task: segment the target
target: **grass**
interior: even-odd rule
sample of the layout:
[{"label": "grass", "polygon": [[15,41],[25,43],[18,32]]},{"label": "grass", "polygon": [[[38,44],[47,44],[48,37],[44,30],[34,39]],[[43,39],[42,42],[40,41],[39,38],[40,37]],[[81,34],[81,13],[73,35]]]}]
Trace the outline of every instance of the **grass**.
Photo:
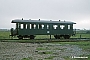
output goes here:
[{"label": "grass", "polygon": [[80,38],[80,35],[81,35],[81,38],[90,38],[90,34],[79,34],[74,35],[76,36],[71,36],[71,38]]},{"label": "grass", "polygon": [[[70,45],[78,45],[79,47],[82,48],[83,50],[90,52],[90,41],[79,41],[79,42],[52,42],[55,43],[55,44],[58,43],[58,44],[61,44],[64,45],[64,44],[70,44]],[[9,39],[10,31],[0,31],[0,39]],[[81,35],[82,38],[90,38],[90,34],[76,34],[76,35],[70,38],[80,38],[80,35]],[[6,40],[11,42],[31,42],[32,41],[32,42],[35,42],[40,40]],[[45,36],[45,35],[37,35],[35,39],[46,39],[46,40],[50,38],[49,35],[47,35]],[[45,54],[53,54],[53,52],[45,51],[45,52],[39,52],[39,54],[42,54],[45,53]],[[48,50],[48,48],[42,48],[42,47],[37,48],[37,50]],[[24,58],[20,60],[32,60],[30,58]],[[53,56],[50,57],[48,57],[45,60],[49,60],[53,58]],[[66,60],[70,60],[70,57],[64,57]],[[86,60],[90,60],[90,55],[87,55],[88,59],[86,59]],[[80,60],[80,59],[73,59],[73,60]],[[52,36],[53,39],[54,37]],[[42,42],[43,42],[43,41]],[[81,59],[82,60],[82,59]],[[84,60],[85,60],[85,59]]]},{"label": "grass", "polygon": [[66,59],[64,60],[71,60],[69,56],[67,56],[62,58]]},{"label": "grass", "polygon": [[[80,42],[58,42],[61,44],[69,44],[78,45],[82,48],[86,50],[89,50],[90,52],[90,41],[84,41]],[[0,39],[5,39],[9,38],[10,32],[11,31],[0,31]],[[16,42],[36,42],[40,40],[9,40],[7,41]],[[74,38],[79,38],[80,36],[80,35],[84,38],[90,38],[90,34],[76,34],[76,36],[71,37]],[[43,39],[41,38],[45,39],[43,38],[47,39],[45,38],[49,39],[49,35],[38,35],[37,34],[36,39]],[[44,48],[39,48],[36,50],[42,50]],[[52,38],[54,38],[53,35]],[[45,47],[44,49],[46,49]],[[43,41],[42,40],[42,42],[43,42]]]},{"label": "grass", "polygon": [[[83,41],[81,42],[58,42],[61,44],[71,44],[78,45],[83,48],[87,50],[88,49],[90,49],[89,45],[90,47],[90,41]],[[10,32],[11,31],[0,31],[0,39],[4,39],[9,38]],[[9,40],[7,41],[18,42],[36,42],[40,40]],[[72,37],[73,38],[77,37],[76,38],[78,37],[79,39],[80,35],[82,35],[83,38],[90,38],[90,34],[75,34],[77,35]],[[46,38],[49,39],[49,35],[38,35],[37,34],[36,39],[41,39],[44,38],[42,39]],[[37,49],[41,49],[43,48],[39,48]],[[54,38],[53,35],[52,38]],[[42,42],[43,42],[43,41],[42,40]]]},{"label": "grass", "polygon": [[51,57],[44,58],[44,60],[51,60],[56,56],[49,56]]},{"label": "grass", "polygon": [[39,47],[35,50],[49,50],[51,48],[47,47]]},{"label": "grass", "polygon": [[[9,38],[10,32],[11,31],[0,31],[0,39],[4,39],[8,38],[9,40],[10,36]],[[80,38],[80,35],[81,35],[82,38],[90,38],[90,34],[77,34],[75,36],[71,36],[71,38]],[[35,39],[49,39],[51,37],[48,35],[36,35]],[[55,36],[51,35],[52,38],[55,38],[53,37]],[[16,37],[15,36],[15,38],[16,38]]]},{"label": "grass", "polygon": [[9,38],[10,32],[11,31],[0,31],[0,39],[4,39]]},{"label": "grass", "polygon": [[20,60],[31,60],[28,58],[23,58]]},{"label": "grass", "polygon": [[22,60],[33,60],[33,58],[32,57],[29,57],[25,58],[20,59]]},{"label": "grass", "polygon": [[88,56],[88,60],[90,60],[90,55],[86,55]]},{"label": "grass", "polygon": [[56,43],[63,44],[64,46],[64,44],[77,45],[81,47],[81,48],[85,50],[90,51],[90,41],[82,41],[78,42],[53,42]]}]

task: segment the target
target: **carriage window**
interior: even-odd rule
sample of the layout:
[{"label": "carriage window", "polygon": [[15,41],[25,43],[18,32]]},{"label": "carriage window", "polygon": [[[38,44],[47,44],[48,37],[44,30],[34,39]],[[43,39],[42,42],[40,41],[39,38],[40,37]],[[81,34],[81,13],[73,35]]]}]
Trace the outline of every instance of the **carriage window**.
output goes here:
[{"label": "carriage window", "polygon": [[64,29],[65,25],[60,25],[60,28],[63,29]]},{"label": "carriage window", "polygon": [[53,27],[55,30],[58,26],[57,25],[53,25]]},{"label": "carriage window", "polygon": [[34,23],[34,29],[36,29],[36,25]]},{"label": "carriage window", "polygon": [[21,29],[23,29],[23,24],[21,24]]},{"label": "carriage window", "polygon": [[31,23],[30,25],[30,30],[31,28]]},{"label": "carriage window", "polygon": [[39,23],[38,25],[38,30],[39,28]]},{"label": "carriage window", "polygon": [[49,25],[47,25],[47,29],[49,29]]},{"label": "carriage window", "polygon": [[44,25],[42,23],[41,27],[42,25],[42,29],[44,29]]},{"label": "carriage window", "polygon": [[27,28],[27,23],[26,25],[26,30]]},{"label": "carriage window", "polygon": [[70,29],[70,25],[68,25],[68,29]]},{"label": "carriage window", "polygon": [[42,25],[40,24],[38,24],[38,29],[41,29],[42,27]]}]

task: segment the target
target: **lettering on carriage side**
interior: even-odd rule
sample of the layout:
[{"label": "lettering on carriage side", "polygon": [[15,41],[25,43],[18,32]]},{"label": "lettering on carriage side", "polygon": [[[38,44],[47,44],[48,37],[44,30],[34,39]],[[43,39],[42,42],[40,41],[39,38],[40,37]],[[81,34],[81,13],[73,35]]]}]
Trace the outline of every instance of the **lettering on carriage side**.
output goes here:
[{"label": "lettering on carriage side", "polygon": [[50,33],[50,31],[47,31],[47,33]]}]

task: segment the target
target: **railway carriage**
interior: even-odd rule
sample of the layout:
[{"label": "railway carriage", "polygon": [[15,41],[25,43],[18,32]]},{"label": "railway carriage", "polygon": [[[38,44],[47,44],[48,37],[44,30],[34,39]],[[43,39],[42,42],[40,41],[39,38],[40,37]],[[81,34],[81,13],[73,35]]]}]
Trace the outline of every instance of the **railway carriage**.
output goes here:
[{"label": "railway carriage", "polygon": [[35,37],[35,35],[55,35],[53,36],[57,39],[61,39],[59,38],[64,37],[65,39],[69,39],[70,37],[70,36],[74,35],[73,26],[73,24],[77,24],[73,22],[63,21],[58,20],[60,21],[50,21],[52,20],[48,21],[44,21],[39,19],[40,20],[21,20],[15,19],[17,20],[11,20],[13,21],[11,22],[16,24],[16,28],[15,29],[11,28],[11,35],[9,36],[16,36],[20,39],[27,38],[34,39]]}]

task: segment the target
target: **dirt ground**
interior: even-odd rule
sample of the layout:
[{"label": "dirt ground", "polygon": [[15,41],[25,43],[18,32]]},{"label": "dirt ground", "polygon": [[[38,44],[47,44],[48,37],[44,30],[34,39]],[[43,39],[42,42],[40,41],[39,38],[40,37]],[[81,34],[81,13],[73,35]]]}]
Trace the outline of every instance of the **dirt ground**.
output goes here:
[{"label": "dirt ground", "polygon": [[24,43],[10,42],[0,42],[0,60],[25,60],[23,59],[27,58],[31,60],[49,60],[47,59],[52,60],[65,60],[66,57],[72,58],[72,56],[75,56],[86,55],[90,54],[90,53],[82,50],[78,45],[74,45],[64,44],[65,45],[60,44],[48,43]]}]

